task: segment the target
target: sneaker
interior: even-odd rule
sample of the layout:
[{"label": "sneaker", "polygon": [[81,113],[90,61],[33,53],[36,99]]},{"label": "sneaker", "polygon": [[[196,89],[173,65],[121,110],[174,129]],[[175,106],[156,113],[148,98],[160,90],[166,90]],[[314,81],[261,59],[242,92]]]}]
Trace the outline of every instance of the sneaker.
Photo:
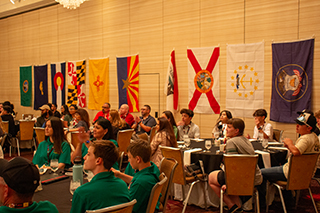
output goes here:
[{"label": "sneaker", "polygon": [[240,206],[239,208],[236,204],[232,206],[228,211],[228,213],[231,213],[242,212],[242,210]]}]

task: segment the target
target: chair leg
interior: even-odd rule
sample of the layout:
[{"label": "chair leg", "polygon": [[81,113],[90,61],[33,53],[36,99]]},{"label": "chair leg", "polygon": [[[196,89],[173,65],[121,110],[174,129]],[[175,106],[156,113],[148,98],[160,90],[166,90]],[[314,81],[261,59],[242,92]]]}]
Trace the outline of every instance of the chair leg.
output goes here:
[{"label": "chair leg", "polygon": [[308,188],[309,194],[311,199],[316,213],[318,213],[317,207],[313,198],[312,193],[310,187]]},{"label": "chair leg", "polygon": [[297,209],[297,207],[300,195],[300,190],[297,190],[296,193],[296,198],[295,205],[295,209]]},{"label": "chair leg", "polygon": [[10,145],[9,150],[9,155],[11,158],[12,145]]},{"label": "chair leg", "polygon": [[207,210],[207,202],[206,191],[205,184],[208,182],[202,182],[204,196],[205,210]]},{"label": "chair leg", "polygon": [[224,193],[222,189],[220,191],[220,213],[223,213],[223,195]]},{"label": "chair leg", "polygon": [[260,213],[260,207],[259,198],[259,194],[258,190],[255,190],[256,198],[256,202],[255,206],[256,204],[256,208],[255,212]]},{"label": "chair leg", "polygon": [[266,213],[268,213],[269,205],[269,181],[267,181],[266,186],[266,199],[265,197],[266,203]]},{"label": "chair leg", "polygon": [[284,199],[282,194],[282,190],[280,186],[276,184],[274,184],[278,189],[282,204],[284,213],[287,213],[285,204]]},{"label": "chair leg", "polygon": [[195,184],[201,182],[198,180],[193,182],[191,183],[193,184],[191,184],[186,198],[183,203],[184,203],[184,205],[182,213],[184,213],[188,204],[188,201],[190,197],[193,187]]},{"label": "chair leg", "polygon": [[18,154],[19,157],[20,155],[20,150],[19,145],[19,141],[16,137],[17,144]]}]

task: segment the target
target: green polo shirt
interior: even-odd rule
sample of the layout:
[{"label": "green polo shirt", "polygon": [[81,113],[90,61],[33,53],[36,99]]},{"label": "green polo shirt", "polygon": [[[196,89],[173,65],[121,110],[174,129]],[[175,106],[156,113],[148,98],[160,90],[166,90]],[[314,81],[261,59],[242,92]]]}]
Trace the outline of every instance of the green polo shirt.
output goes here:
[{"label": "green polo shirt", "polygon": [[[131,200],[136,199],[137,201],[133,208],[133,213],[141,213],[146,212],[146,208],[147,208],[150,195],[151,192],[154,185],[159,182],[159,178],[160,172],[157,166],[152,162],[151,161],[151,166],[144,169],[135,173],[129,187],[130,196]],[[157,211],[159,208],[159,201],[156,207]]]},{"label": "green polo shirt", "polygon": [[126,183],[122,180],[115,177],[113,172],[102,172],[95,175],[90,182],[84,184],[76,189],[73,196],[72,203],[72,207],[70,213],[83,213],[87,210],[94,210],[106,207],[120,204],[125,203],[130,201],[130,196],[127,187]]},{"label": "green polo shirt", "polygon": [[20,209],[18,208],[10,208],[6,206],[0,206],[0,212],[3,213],[44,213],[42,212],[51,213],[58,213],[58,210],[55,205],[51,203],[48,201],[42,201],[38,202],[34,202],[28,207]]},{"label": "green polo shirt", "polygon": [[[61,146],[61,150],[62,150],[61,154],[57,154],[54,149],[52,149],[52,148],[54,144],[50,142],[50,138],[47,138],[46,140],[40,143],[36,152],[33,158],[32,162],[40,167],[45,164],[45,165],[50,166],[50,160],[53,159],[58,159],[59,163],[64,163],[68,166],[71,162],[70,153],[71,155],[71,149],[69,144],[65,141],[62,142]],[[50,151],[49,158],[49,163],[47,153],[49,153]],[[52,150],[50,153],[51,148]]]}]

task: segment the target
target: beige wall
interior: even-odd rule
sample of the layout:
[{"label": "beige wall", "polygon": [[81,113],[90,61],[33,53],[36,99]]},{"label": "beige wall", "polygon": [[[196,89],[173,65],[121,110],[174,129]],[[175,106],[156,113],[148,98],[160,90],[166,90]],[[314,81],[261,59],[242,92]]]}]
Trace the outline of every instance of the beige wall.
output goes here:
[{"label": "beige wall", "polygon": [[[116,56],[124,56],[139,53],[140,57],[140,74],[152,73],[157,75],[140,75],[140,106],[144,104],[150,104],[152,108],[152,115],[156,111],[161,112],[165,110],[166,102],[163,91],[170,51],[175,47],[177,68],[179,80],[180,107],[187,107],[188,102],[187,73],[187,64],[186,51],[187,47],[203,47],[220,45],[220,80],[221,108],[225,109],[226,81],[226,44],[254,43],[264,40],[265,44],[265,93],[264,106],[266,110],[270,111],[272,67],[271,45],[272,41],[287,41],[308,38],[315,35],[315,48],[312,110],[320,109],[320,101],[315,98],[320,89],[319,79],[320,75],[317,71],[320,66],[320,51],[317,35],[320,31],[320,1],[316,0],[257,0],[236,1],[222,0],[124,0],[119,1],[107,0],[92,0],[82,4],[80,8],[73,10],[69,10],[57,5],[0,20],[0,86],[1,90],[0,101],[10,100],[14,105],[19,117],[24,113],[30,113],[41,114],[28,107],[20,107],[19,78],[19,65],[36,65],[54,62],[67,61],[93,58],[110,57],[110,95],[109,100],[113,109],[118,107],[116,64]],[[214,124],[218,116],[214,115],[196,114],[193,121],[200,126],[202,137],[209,137]],[[271,122],[275,128],[285,129],[285,136],[296,139],[295,125]],[[252,118],[245,118],[246,126],[246,132],[252,135],[254,123]],[[97,111],[90,111],[91,120]],[[181,115],[177,114],[176,119],[180,119]]]}]

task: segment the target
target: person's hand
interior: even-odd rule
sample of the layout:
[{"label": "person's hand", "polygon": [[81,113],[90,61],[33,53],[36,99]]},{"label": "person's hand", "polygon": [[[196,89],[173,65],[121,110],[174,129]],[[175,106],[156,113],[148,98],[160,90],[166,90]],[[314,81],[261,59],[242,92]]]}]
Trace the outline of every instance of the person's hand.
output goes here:
[{"label": "person's hand", "polygon": [[289,145],[293,145],[293,141],[289,138],[284,138],[283,140],[284,146],[288,148]]},{"label": "person's hand", "polygon": [[134,119],[137,124],[142,120],[140,118],[136,116],[135,119]]},{"label": "person's hand", "polygon": [[90,132],[89,130],[86,132],[84,127],[79,127],[78,133],[79,131],[78,136],[79,142],[82,143],[87,142],[85,141],[90,140]]},{"label": "person's hand", "polygon": [[184,126],[185,124],[185,122],[181,120],[182,121],[180,121],[176,123],[178,127],[179,126]]},{"label": "person's hand", "polygon": [[112,171],[114,173],[115,177],[119,177],[119,175],[121,172],[120,171],[115,169],[111,167],[110,171]]},{"label": "person's hand", "polygon": [[248,133],[246,137],[247,139],[251,139],[250,135]]}]

